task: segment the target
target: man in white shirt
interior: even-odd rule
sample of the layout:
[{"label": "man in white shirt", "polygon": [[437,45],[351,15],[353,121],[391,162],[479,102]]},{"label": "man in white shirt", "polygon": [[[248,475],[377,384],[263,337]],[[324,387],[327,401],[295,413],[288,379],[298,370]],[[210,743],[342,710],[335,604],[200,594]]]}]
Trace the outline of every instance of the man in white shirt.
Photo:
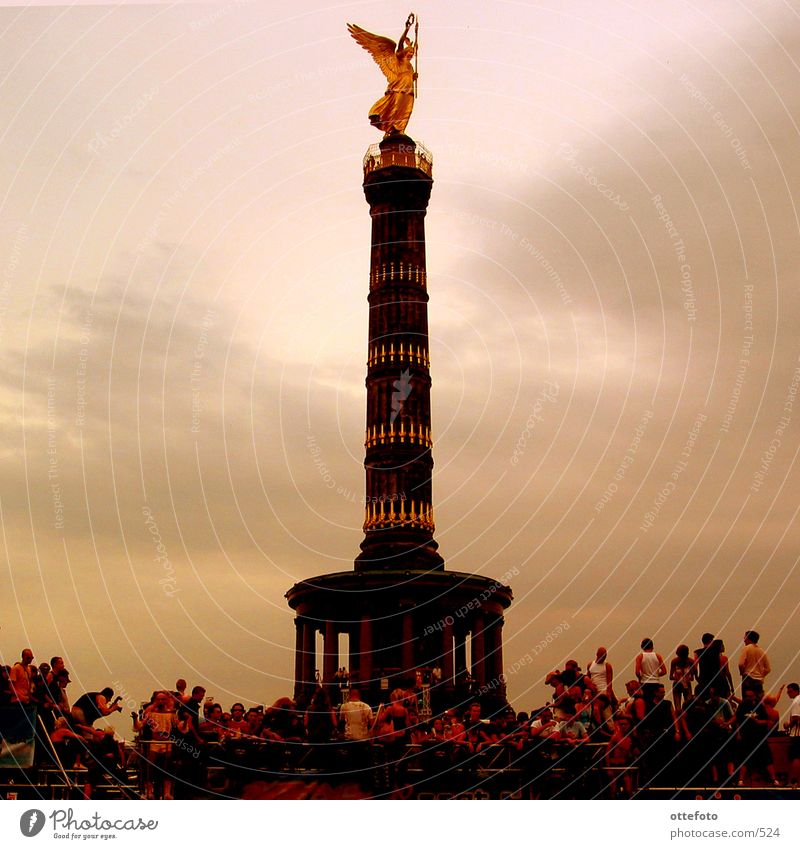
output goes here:
[{"label": "man in white shirt", "polygon": [[789,751],[790,766],[789,783],[796,790],[800,776],[800,685],[794,682],[787,685],[787,692],[792,701],[788,721],[784,724],[790,738]]},{"label": "man in white shirt", "polygon": [[344,733],[347,740],[360,741],[369,739],[373,716],[373,712],[369,705],[360,700],[360,692],[353,687],[350,691],[348,701],[340,706],[340,719],[345,725]]}]

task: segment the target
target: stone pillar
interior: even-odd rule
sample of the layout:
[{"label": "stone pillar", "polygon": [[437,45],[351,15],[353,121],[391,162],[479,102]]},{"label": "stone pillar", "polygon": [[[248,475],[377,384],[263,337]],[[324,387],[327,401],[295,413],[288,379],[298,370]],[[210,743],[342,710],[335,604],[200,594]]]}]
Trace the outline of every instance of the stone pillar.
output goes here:
[{"label": "stone pillar", "polygon": [[402,614],[402,637],[401,658],[402,674],[404,678],[409,678],[413,677],[414,661],[414,644],[413,621],[413,612],[409,609],[405,609]]},{"label": "stone pillar", "polygon": [[304,636],[303,632],[304,622],[298,615],[294,621],[296,633],[295,648],[295,659],[294,676],[295,680],[294,691],[294,697],[295,701],[301,700],[303,689],[303,678]]},{"label": "stone pillar", "polygon": [[442,672],[442,682],[445,687],[451,687],[453,683],[454,667],[453,634],[453,626],[451,617],[445,617],[442,641],[442,660],[441,664]]},{"label": "stone pillar", "polygon": [[349,649],[348,670],[350,674],[350,679],[353,684],[357,684],[360,673],[360,628],[351,626],[348,630],[349,638]]},{"label": "stone pillar", "polygon": [[466,634],[464,630],[459,628],[455,635],[454,663],[455,665],[455,676],[457,684],[463,678],[466,672]]},{"label": "stone pillar", "polygon": [[333,682],[338,666],[338,633],[335,622],[329,620],[325,624],[324,636],[323,669],[322,678],[323,682],[327,684]]},{"label": "stone pillar", "polygon": [[488,651],[491,655],[487,658],[488,664],[487,671],[487,675],[495,684],[499,688],[502,682],[503,668],[502,635],[502,630],[504,622],[503,617],[499,617],[489,624],[488,634],[490,638]]},{"label": "stone pillar", "polygon": [[371,688],[372,670],[372,654],[373,650],[372,641],[372,622],[369,614],[364,614],[361,619],[359,634],[359,682],[368,688]]},{"label": "stone pillar", "polygon": [[472,674],[473,678],[479,685],[483,685],[486,681],[485,668],[485,629],[484,618],[482,614],[479,614],[474,617],[472,625],[471,650],[472,656]]},{"label": "stone pillar", "polygon": [[315,624],[308,620],[303,620],[303,669],[302,678],[304,691],[308,689],[314,684],[314,674],[316,663],[316,628]]}]

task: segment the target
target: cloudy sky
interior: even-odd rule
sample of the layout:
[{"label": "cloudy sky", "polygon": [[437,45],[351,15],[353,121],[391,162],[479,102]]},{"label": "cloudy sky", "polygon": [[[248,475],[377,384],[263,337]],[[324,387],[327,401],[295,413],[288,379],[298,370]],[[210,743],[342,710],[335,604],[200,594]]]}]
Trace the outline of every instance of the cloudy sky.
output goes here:
[{"label": "cloudy sky", "polygon": [[[378,137],[365,115],[384,87],[380,72],[346,34],[345,21],[398,38],[409,8],[396,2],[295,3],[241,1],[215,4],[0,7],[0,521],[0,656],[9,663],[29,644],[40,661],[62,653],[73,672],[72,695],[109,684],[135,700],[182,675],[220,699],[262,703],[292,691],[294,631],[283,594],[297,579],[350,568],[361,538],[369,218],[361,187],[361,156]],[[433,151],[435,184],[427,221],[437,537],[449,568],[509,578],[516,598],[506,617],[505,663],[512,702],[521,710],[543,701],[543,674],[573,655],[582,665],[605,643],[620,677],[628,678],[641,637],[652,636],[664,654],[710,629],[737,655],[744,628],[758,627],[775,666],[770,685],[800,676],[796,638],[800,493],[799,217],[794,198],[800,184],[800,19],[790,3],[699,0],[669,4],[578,0],[553,3],[421,3],[420,95],[408,131]]]}]

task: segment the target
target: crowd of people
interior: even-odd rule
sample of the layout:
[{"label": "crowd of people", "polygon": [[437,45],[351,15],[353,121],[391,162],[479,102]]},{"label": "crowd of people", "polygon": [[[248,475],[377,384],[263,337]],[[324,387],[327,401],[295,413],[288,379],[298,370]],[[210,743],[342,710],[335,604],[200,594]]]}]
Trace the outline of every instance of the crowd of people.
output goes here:
[{"label": "crowd of people", "polygon": [[[606,649],[601,646],[583,671],[575,659],[545,676],[551,698],[533,711],[516,713],[508,704],[489,713],[479,697],[435,715],[426,714],[419,687],[393,690],[377,709],[366,703],[344,669],[337,670],[337,681],[328,687],[318,684],[306,708],[301,709],[287,696],[268,707],[234,703],[226,710],[199,685],[189,690],[183,678],[171,689],[157,690],[130,717],[137,736],[136,752],[146,798],[173,798],[176,781],[187,787],[203,787],[210,752],[249,746],[316,744],[302,747],[314,755],[308,768],[369,773],[379,765],[393,788],[404,784],[409,746],[427,756],[427,767],[441,771],[480,769],[497,750],[506,751],[505,765],[523,770],[529,785],[554,772],[577,774],[590,763],[581,753],[592,752],[591,766],[602,773],[611,796],[631,796],[639,786],[716,786],[759,783],[778,786],[769,740],[782,729],[778,704],[785,690],[791,702],[783,731],[790,737],[786,783],[796,789],[800,771],[800,687],[792,681],[770,694],[764,687],[772,668],[755,631],[747,631],[737,665],[741,683],[738,696],[723,642],[707,632],[696,651],[679,645],[669,663],[646,638],[634,662],[634,674],[619,693]],[[88,798],[103,774],[122,778],[128,755],[110,728],[94,728],[98,720],[124,709],[111,688],[83,694],[71,706],[66,692],[71,679],[60,656],[36,668],[30,649],[12,667],[0,667],[0,704],[36,705],[58,763],[65,768],[87,765],[89,774],[84,791]],[[344,747],[349,751],[346,764],[328,756]]]}]

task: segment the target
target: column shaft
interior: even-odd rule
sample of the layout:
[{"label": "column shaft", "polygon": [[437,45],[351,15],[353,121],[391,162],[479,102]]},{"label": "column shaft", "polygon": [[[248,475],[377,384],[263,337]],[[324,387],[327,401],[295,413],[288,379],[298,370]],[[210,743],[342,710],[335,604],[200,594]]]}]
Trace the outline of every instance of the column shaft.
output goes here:
[{"label": "column shaft", "polygon": [[332,620],[325,623],[324,640],[323,673],[323,683],[332,683],[338,667],[338,632],[335,624]]},{"label": "column shaft", "polygon": [[474,617],[472,628],[471,646],[472,658],[472,674],[473,678],[479,685],[483,685],[486,679],[485,672],[485,631],[484,618],[481,614]]}]

